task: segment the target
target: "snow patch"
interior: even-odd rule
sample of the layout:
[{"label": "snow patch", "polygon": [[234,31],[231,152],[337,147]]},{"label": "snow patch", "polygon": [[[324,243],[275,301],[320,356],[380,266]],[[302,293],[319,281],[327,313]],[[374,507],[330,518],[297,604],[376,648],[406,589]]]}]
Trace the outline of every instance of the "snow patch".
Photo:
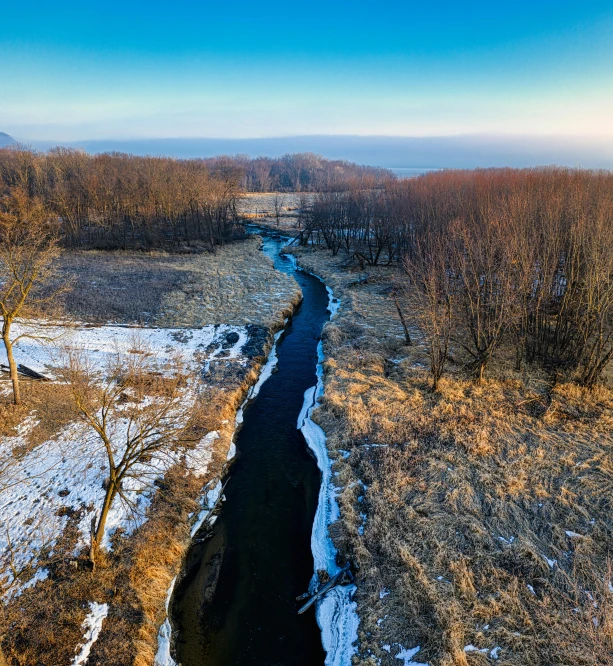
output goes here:
[{"label": "snow patch", "polygon": [[420,646],[410,649],[405,649],[402,645],[398,644],[401,650],[395,655],[396,659],[403,660],[404,663],[403,666],[428,666],[428,664],[413,661],[412,659],[420,650]]},{"label": "snow patch", "polygon": [[99,604],[95,602],[89,602],[90,612],[85,619],[82,626],[85,631],[84,637],[85,643],[80,648],[80,653],[73,659],[72,666],[78,666],[86,664],[92,647],[99,635],[104,620],[107,616],[108,612],[108,607],[107,603]]},{"label": "snow patch", "polygon": [[464,653],[477,652],[485,653],[489,652],[489,648],[484,648],[480,649],[475,646],[471,644],[464,646]]},{"label": "snow patch", "polygon": [[[158,649],[154,661],[154,666],[177,666],[176,662],[172,659],[170,652],[172,630],[169,619],[167,616],[158,633]],[[168,613],[170,602],[176,581],[176,576],[171,582],[166,599],[165,608],[168,616]]]},{"label": "snow patch", "polygon": [[[313,527],[311,542],[315,571],[326,570],[331,577],[340,571],[336,561],[337,552],[329,535],[328,526],[339,518],[340,513],[336,499],[336,491],[331,482],[331,463],[327,449],[325,432],[311,418],[320,398],[323,394],[323,344],[320,340],[318,346],[317,385],[307,390],[298,423],[308,445],[315,455],[322,477],[319,493],[319,500]],[[316,611],[317,620],[322,633],[322,642],[326,653],[325,666],[350,666],[355,649],[359,619],[357,615],[357,604],[351,600],[355,589],[354,585],[334,587],[318,604]],[[317,574],[313,574],[312,589],[317,584]]]}]

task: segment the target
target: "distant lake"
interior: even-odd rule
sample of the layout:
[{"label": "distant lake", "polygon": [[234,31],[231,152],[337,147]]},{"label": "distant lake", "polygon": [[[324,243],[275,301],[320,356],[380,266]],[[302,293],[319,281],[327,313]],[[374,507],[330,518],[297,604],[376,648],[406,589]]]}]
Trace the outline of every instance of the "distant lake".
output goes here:
[{"label": "distant lake", "polygon": [[388,167],[394,174],[400,178],[411,178],[427,173],[435,171],[439,171],[443,169],[437,168],[431,168],[409,167]]}]

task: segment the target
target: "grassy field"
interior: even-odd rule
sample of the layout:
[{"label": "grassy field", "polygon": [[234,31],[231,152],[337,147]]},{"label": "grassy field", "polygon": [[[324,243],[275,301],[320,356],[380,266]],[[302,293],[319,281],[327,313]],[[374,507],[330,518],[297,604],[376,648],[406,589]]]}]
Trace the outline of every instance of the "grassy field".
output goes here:
[{"label": "grassy field", "polygon": [[514,373],[511,363],[500,362],[481,385],[467,379],[460,364],[452,364],[437,393],[431,393],[425,353],[409,312],[404,312],[415,342],[408,347],[389,288],[394,269],[382,267],[355,272],[324,250],[295,249],[301,264],[324,278],[342,302],[337,318],[325,328],[325,396],[316,418],[326,432],[338,484],[342,519],[330,528],[343,559],[347,555],[357,566],[358,588],[356,596],[360,618],[358,664],[398,664],[397,655],[419,646],[413,661],[437,666],[501,664],[515,666],[607,665],[613,662],[613,582],[611,575],[613,472],[613,391],[608,384],[589,391],[569,382],[552,386],[537,372]]},{"label": "grassy field", "polygon": [[298,213],[303,201],[309,201],[314,195],[307,193],[255,193],[245,193],[239,201],[237,208],[238,213],[243,219],[267,226],[275,230],[279,230],[293,234],[296,230],[298,225]]},{"label": "grassy field", "polygon": [[253,237],[222,247],[216,253],[186,254],[85,251],[63,253],[61,262],[62,272],[73,280],[73,287],[66,299],[66,310],[71,317],[98,323],[116,323],[171,327],[179,326],[200,326],[210,324],[245,324],[268,325],[278,316],[279,304],[294,300],[298,293],[296,283],[287,276],[274,270],[271,262],[259,251],[260,239]]}]

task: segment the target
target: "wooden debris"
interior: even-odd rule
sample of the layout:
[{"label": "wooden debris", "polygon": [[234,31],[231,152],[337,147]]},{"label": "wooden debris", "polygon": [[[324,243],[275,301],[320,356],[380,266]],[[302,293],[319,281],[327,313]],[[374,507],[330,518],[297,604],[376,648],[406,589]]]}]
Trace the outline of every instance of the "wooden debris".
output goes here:
[{"label": "wooden debris", "polygon": [[[298,610],[298,614],[302,614],[315,603],[318,599],[323,597],[328,592],[337,585],[349,582],[353,582],[354,578],[350,570],[350,565],[348,562],[344,567],[327,582],[321,586],[319,588],[306,604],[305,604]],[[308,593],[297,598],[297,600],[301,600],[309,596]]]}]

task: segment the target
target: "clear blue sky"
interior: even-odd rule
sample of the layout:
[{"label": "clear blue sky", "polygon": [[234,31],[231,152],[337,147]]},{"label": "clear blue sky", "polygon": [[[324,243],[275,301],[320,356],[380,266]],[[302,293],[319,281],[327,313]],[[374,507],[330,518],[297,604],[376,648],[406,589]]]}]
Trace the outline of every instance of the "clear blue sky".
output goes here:
[{"label": "clear blue sky", "polygon": [[557,134],[613,137],[613,0],[516,0],[512,2],[458,0],[386,2],[276,2],[233,2],[80,0],[76,1],[5,2],[0,9],[0,129],[23,139],[75,140],[93,138],[210,136],[214,137],[256,137],[307,134],[449,135],[468,133]]}]

